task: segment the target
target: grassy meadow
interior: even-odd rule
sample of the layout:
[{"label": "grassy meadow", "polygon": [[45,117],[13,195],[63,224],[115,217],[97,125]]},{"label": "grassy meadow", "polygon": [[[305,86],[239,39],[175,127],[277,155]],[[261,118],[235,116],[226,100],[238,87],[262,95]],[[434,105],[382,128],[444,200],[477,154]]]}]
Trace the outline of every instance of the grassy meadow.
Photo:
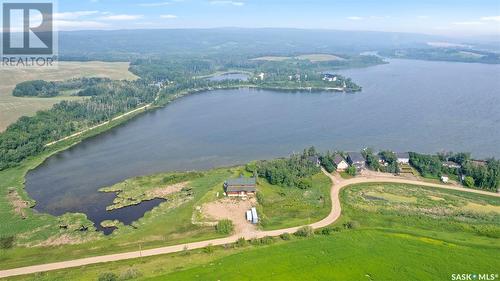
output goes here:
[{"label": "grassy meadow", "polygon": [[322,173],[320,173],[312,177],[313,187],[307,190],[303,190],[296,188],[283,187],[271,185],[264,179],[259,179],[258,210],[260,214],[260,225],[263,230],[270,230],[279,229],[312,223],[320,220],[326,217],[329,213],[331,209],[331,202],[330,193],[331,183],[329,178]]},{"label": "grassy meadow", "polygon": [[333,280],[450,280],[453,273],[494,273],[500,266],[498,259],[500,252],[500,224],[500,199],[481,195],[409,185],[376,183],[355,185],[345,188],[341,194],[343,213],[341,219],[325,231],[318,230],[313,237],[290,237],[256,240],[242,244],[204,249],[147,258],[86,266],[77,268],[13,278],[8,280],[96,280],[104,272],[112,273],[119,277],[133,276],[133,280]]},{"label": "grassy meadow", "polygon": [[66,96],[48,98],[40,98],[16,97],[12,96],[12,91],[18,83],[31,80],[37,80],[58,81],[81,77],[105,77],[118,80],[126,79],[128,80],[138,78],[128,71],[129,63],[123,62],[99,62],[59,62],[58,68],[36,69],[29,69],[17,68],[13,69],[1,68],[0,71],[0,131],[5,130],[9,124],[14,123],[20,116],[29,116],[34,115],[37,111],[50,108],[54,104],[62,100],[79,98]]}]

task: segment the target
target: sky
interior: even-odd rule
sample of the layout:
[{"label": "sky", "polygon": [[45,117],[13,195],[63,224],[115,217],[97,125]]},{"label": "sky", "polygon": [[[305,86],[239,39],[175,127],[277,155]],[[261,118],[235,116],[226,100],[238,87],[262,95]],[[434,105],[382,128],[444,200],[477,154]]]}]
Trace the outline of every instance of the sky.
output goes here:
[{"label": "sky", "polygon": [[[278,0],[114,0],[56,0],[57,12],[54,19],[59,30],[96,30],[163,28],[202,28],[225,27],[282,27],[316,29],[362,30],[421,33],[454,36],[500,36],[500,0],[308,0],[290,1]],[[15,2],[19,0],[13,0],[1,2]]]}]

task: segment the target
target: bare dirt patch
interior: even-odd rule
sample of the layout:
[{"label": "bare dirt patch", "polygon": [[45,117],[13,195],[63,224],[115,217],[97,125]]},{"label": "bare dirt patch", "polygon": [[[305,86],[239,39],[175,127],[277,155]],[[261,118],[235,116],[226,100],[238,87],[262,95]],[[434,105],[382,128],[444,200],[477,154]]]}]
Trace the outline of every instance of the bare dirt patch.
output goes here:
[{"label": "bare dirt patch", "polygon": [[245,218],[246,211],[250,209],[256,205],[256,201],[255,198],[250,198],[246,200],[226,198],[215,201],[202,205],[201,212],[208,220],[217,221],[224,219],[228,219],[232,221],[234,225],[235,229],[235,233],[242,234],[251,234],[257,232],[257,228],[249,222]]},{"label": "bare dirt patch", "polygon": [[156,188],[148,191],[147,194],[148,197],[162,198],[171,194],[179,192],[184,188],[188,187],[189,182],[183,182],[175,184],[164,187]]}]

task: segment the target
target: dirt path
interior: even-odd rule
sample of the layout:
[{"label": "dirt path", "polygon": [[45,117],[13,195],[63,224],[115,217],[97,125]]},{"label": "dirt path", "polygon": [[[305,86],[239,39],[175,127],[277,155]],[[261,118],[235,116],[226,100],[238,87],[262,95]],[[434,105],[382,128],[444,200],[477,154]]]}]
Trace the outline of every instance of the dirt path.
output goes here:
[{"label": "dirt path", "polygon": [[[246,239],[259,238],[267,236],[277,236],[284,233],[293,233],[303,226],[299,226],[285,229],[269,231],[257,231],[250,233],[237,233],[229,237],[185,244],[164,247],[146,250],[107,255],[39,265],[18,268],[0,271],[0,278],[34,273],[68,268],[100,263],[130,259],[179,252],[188,249],[196,249],[203,248],[209,245],[220,245],[234,243],[238,238],[243,237]],[[361,176],[346,180],[341,178],[337,175],[332,175],[323,170],[324,173],[332,180],[333,184],[331,190],[332,209],[329,215],[320,221],[309,225],[314,228],[320,228],[325,227],[335,222],[341,216],[341,206],[339,196],[341,189],[349,185],[364,183],[396,183],[409,184],[439,188],[486,195],[496,197],[500,197],[500,193],[493,193],[479,190],[467,189],[459,186],[438,184],[411,180],[389,175],[381,174],[371,174],[368,176]]]}]

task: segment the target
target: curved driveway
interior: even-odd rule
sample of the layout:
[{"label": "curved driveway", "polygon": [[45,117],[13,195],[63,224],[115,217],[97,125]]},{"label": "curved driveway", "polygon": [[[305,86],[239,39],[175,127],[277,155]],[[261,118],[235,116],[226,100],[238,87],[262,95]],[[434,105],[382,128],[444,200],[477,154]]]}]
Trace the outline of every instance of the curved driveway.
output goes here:
[{"label": "curved driveway", "polygon": [[[238,233],[229,237],[204,241],[145,250],[100,256],[38,265],[5,270],[0,271],[0,278],[68,268],[100,263],[158,255],[173,253],[182,251],[186,249],[196,249],[203,248],[209,245],[220,245],[233,243],[241,237],[246,239],[259,238],[267,236],[277,236],[284,233],[293,233],[303,226],[289,228],[269,231],[258,231],[243,233]],[[335,222],[341,216],[341,208],[339,196],[341,189],[349,185],[364,183],[396,183],[409,184],[439,188],[486,195],[500,198],[500,194],[478,190],[468,189],[457,186],[423,182],[415,180],[411,180],[393,176],[380,174],[368,176],[361,176],[346,180],[331,175],[323,170],[323,171],[332,181],[331,195],[332,209],[328,216],[320,221],[309,225],[313,228],[320,228],[325,227]]]}]

